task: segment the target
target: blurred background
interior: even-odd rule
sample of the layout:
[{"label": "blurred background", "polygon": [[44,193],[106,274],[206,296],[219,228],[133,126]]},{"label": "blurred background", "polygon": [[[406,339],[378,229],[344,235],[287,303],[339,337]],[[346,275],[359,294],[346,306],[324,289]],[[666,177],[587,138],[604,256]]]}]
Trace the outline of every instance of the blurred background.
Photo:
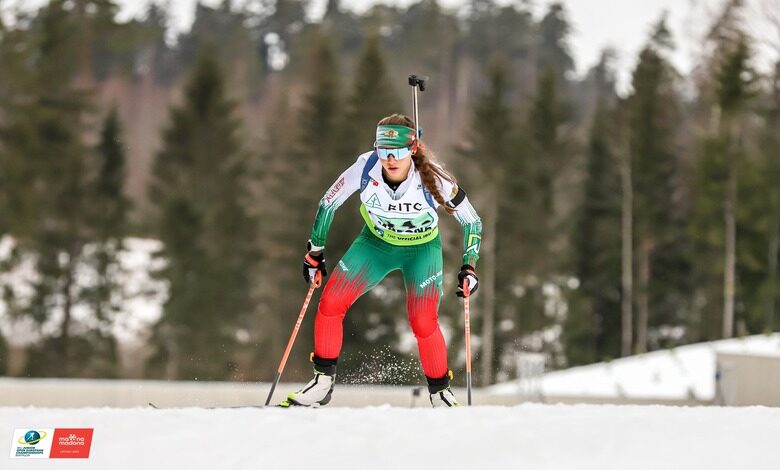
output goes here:
[{"label": "blurred background", "polygon": [[[430,75],[428,89],[419,96],[424,139],[468,193],[484,224],[484,240],[479,264],[480,290],[471,303],[476,385],[484,386],[517,378],[529,366],[536,374],[695,343],[778,331],[780,215],[780,4],[774,0],[513,2],[478,0],[371,3],[364,1],[254,0],[238,1],[0,0],[0,375],[16,377],[113,378],[250,382],[272,379],[306,292],[300,266],[319,198],[340,173],[372,145],[375,122],[392,112],[412,113],[408,74]],[[421,382],[415,340],[406,321],[405,294],[397,272],[356,303],[347,315],[339,378],[346,383],[409,384]],[[458,384],[464,381],[463,314],[453,288],[462,253],[462,233],[456,221],[444,217],[445,283],[440,317]],[[333,267],[363,224],[355,197],[337,212],[325,257]],[[283,378],[290,381],[309,378],[315,296]]]}]

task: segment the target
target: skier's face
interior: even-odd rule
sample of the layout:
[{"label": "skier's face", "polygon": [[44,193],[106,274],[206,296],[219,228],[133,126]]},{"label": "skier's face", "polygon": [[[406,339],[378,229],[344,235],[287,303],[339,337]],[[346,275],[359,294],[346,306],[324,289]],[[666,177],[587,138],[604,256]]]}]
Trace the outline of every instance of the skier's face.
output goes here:
[{"label": "skier's face", "polygon": [[407,176],[412,163],[412,158],[405,158],[398,161],[392,154],[386,159],[380,159],[385,175],[390,182],[400,182],[405,180]]}]

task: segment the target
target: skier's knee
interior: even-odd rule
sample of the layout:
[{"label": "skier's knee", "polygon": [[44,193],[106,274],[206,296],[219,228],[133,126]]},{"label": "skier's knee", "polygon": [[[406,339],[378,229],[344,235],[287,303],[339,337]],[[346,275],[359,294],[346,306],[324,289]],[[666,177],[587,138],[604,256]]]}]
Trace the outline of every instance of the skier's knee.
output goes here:
[{"label": "skier's knee", "polygon": [[332,294],[328,295],[324,295],[321,297],[317,314],[332,317],[344,317],[349,306],[349,305],[342,296]]},{"label": "skier's knee", "polygon": [[432,335],[438,327],[437,319],[435,315],[425,315],[421,313],[409,317],[410,324],[415,337],[420,338],[426,338]]}]

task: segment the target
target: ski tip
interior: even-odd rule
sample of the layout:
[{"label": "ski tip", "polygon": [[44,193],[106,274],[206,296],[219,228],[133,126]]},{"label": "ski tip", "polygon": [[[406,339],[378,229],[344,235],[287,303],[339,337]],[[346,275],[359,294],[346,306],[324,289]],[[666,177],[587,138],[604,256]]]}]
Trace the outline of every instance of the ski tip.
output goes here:
[{"label": "ski tip", "polygon": [[311,405],[302,405],[290,399],[280,402],[276,407],[283,408],[319,408],[323,406],[319,403],[315,403]]}]

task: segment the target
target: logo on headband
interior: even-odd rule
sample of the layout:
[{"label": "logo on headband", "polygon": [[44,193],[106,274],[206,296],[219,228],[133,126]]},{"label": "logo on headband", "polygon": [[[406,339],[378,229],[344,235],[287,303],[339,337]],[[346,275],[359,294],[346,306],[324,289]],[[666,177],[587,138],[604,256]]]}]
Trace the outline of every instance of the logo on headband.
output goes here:
[{"label": "logo on headband", "polygon": [[391,129],[386,131],[385,131],[384,135],[387,137],[392,138],[397,137],[399,132],[393,129]]}]

